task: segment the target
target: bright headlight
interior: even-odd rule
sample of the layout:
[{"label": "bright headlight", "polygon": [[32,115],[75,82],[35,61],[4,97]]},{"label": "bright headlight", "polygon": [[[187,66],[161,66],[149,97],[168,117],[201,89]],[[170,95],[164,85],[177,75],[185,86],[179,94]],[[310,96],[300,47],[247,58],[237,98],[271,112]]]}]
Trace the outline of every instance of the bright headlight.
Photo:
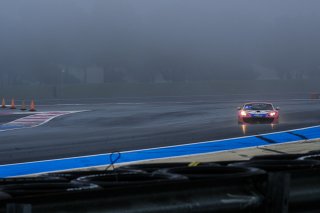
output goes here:
[{"label": "bright headlight", "polygon": [[270,112],[269,115],[271,116],[275,116],[277,114],[274,112]]},{"label": "bright headlight", "polygon": [[246,116],[248,114],[244,111],[242,111],[240,112],[241,116]]}]

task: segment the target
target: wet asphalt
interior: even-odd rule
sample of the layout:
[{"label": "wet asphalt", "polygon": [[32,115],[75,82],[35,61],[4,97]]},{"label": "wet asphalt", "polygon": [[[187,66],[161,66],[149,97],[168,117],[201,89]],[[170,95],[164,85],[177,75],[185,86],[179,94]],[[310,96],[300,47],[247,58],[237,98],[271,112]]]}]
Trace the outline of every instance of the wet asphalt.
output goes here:
[{"label": "wet asphalt", "polygon": [[[0,164],[14,163],[71,157],[119,151],[125,151],[158,147],[245,136],[312,126],[320,124],[320,100],[310,100],[303,95],[288,95],[283,97],[267,96],[239,95],[235,96],[173,97],[143,98],[99,99],[38,100],[37,111],[82,110],[88,111],[63,116],[56,118],[44,125],[34,128],[0,132]],[[237,124],[236,108],[245,102],[259,100],[268,101],[281,108],[280,124],[275,126],[267,125],[250,125],[244,129]],[[0,125],[25,115],[4,115],[0,110]]]}]

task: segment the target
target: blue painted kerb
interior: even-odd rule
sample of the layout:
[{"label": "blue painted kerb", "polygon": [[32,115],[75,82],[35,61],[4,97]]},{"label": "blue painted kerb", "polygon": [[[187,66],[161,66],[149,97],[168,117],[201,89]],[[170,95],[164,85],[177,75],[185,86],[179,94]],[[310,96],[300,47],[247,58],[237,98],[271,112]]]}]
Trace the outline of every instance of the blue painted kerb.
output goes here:
[{"label": "blue painted kerb", "polygon": [[[244,148],[252,148],[252,147],[268,145],[285,143],[297,141],[302,141],[301,137],[285,132],[278,133],[274,133],[262,135],[263,137],[273,141],[273,143],[271,143],[255,136],[251,136],[239,138],[212,141],[189,144],[174,146],[132,151],[122,152],[120,158],[116,163],[127,163],[131,162],[155,159],[184,156],[200,154],[212,153],[221,151],[225,151]],[[111,153],[97,155],[77,157],[73,158],[57,159],[44,161],[30,162],[16,164],[0,165],[0,177],[7,177],[28,175],[40,173],[43,173],[82,168],[110,165],[110,158]],[[320,126],[291,131],[293,133],[303,136],[308,139],[315,139],[320,138]]]}]

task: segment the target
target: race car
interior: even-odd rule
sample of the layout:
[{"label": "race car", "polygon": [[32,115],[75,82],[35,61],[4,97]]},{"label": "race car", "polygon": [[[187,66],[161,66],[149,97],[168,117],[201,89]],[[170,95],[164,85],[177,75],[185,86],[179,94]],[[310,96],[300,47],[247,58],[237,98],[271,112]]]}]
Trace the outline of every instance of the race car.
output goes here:
[{"label": "race car", "polygon": [[278,124],[279,122],[279,107],[275,108],[272,103],[258,102],[253,102],[251,103],[247,103],[242,106],[243,107],[238,107],[238,123],[241,124]]}]

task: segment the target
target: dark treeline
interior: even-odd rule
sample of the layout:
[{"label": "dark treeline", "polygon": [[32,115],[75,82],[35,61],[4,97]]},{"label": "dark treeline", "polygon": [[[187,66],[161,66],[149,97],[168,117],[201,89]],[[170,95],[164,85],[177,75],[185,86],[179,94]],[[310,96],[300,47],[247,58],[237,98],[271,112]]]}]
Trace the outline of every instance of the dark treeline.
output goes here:
[{"label": "dark treeline", "polygon": [[103,74],[98,76],[102,82],[178,82],[207,81],[225,79],[297,79],[320,78],[320,24],[319,1],[315,0],[302,1],[296,0],[274,1],[225,0],[29,0],[2,0],[0,4],[0,85],[38,84],[87,83],[91,75],[98,75],[94,68]]}]

